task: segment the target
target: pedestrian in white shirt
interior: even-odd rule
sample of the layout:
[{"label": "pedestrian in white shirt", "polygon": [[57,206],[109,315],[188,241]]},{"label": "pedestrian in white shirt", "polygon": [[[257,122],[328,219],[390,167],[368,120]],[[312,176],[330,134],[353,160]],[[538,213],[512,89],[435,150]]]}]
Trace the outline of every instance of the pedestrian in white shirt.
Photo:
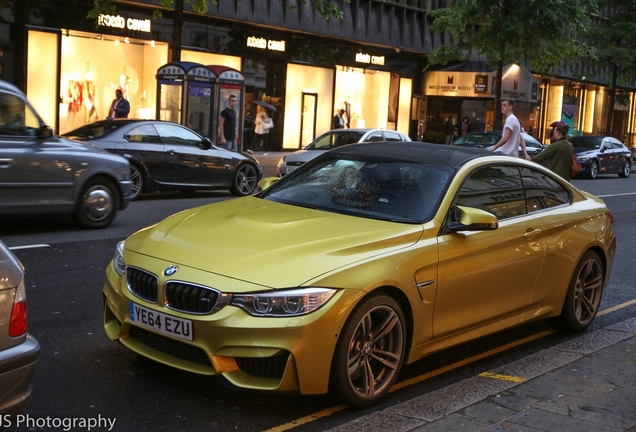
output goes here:
[{"label": "pedestrian in white shirt", "polygon": [[526,150],[526,145],[521,133],[521,126],[519,121],[513,113],[515,103],[513,99],[502,99],[501,106],[501,112],[505,117],[505,121],[502,134],[502,138],[490,149],[494,151],[501,147],[502,154],[518,157],[519,155],[519,146],[521,146],[524,158],[531,159]]}]

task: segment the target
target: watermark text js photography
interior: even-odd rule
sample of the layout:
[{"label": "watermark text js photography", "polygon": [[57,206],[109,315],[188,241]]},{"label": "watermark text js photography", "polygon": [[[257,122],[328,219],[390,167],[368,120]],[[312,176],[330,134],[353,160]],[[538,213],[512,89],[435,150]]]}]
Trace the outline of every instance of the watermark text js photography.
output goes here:
[{"label": "watermark text js photography", "polygon": [[96,417],[53,417],[49,416],[45,417],[33,417],[29,415],[18,414],[20,415],[0,415],[0,429],[13,427],[18,428],[32,429],[37,428],[45,428],[48,430],[59,430],[63,431],[80,430],[84,430],[89,431],[99,429],[111,431],[115,425],[116,418],[109,418],[99,415]]}]

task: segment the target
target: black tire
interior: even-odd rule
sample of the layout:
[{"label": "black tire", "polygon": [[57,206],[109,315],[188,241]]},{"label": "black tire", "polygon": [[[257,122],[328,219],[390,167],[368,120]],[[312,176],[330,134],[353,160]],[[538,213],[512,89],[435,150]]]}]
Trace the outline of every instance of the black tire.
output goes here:
[{"label": "black tire", "polygon": [[89,180],[84,186],[81,193],[78,198],[75,213],[75,219],[82,227],[90,229],[96,229],[103,228],[111,224],[115,217],[119,208],[121,199],[119,190],[110,178],[97,177]]},{"label": "black tire", "polygon": [[590,163],[589,174],[588,172],[588,177],[592,179],[596,179],[598,175],[599,167],[598,163],[596,160],[592,160]]},{"label": "black tire", "polygon": [[604,278],[604,270],[603,265],[597,253],[593,251],[588,251],[582,257],[576,267],[570,283],[562,311],[561,315],[557,317],[549,319],[548,323],[562,329],[574,332],[581,332],[587,329],[594,319],[597,313],[601,302]]},{"label": "black tire", "polygon": [[240,196],[245,196],[253,193],[257,186],[258,180],[257,169],[251,163],[242,163],[236,170],[232,181],[231,192],[233,195]]},{"label": "black tire", "polygon": [[621,171],[618,175],[622,178],[627,178],[630,176],[631,170],[631,161],[629,160],[625,160],[623,163],[623,167]]},{"label": "black tire", "polygon": [[130,169],[130,175],[132,183],[132,193],[130,197],[130,201],[135,200],[143,191],[144,186],[144,182],[143,173],[141,169],[136,166],[131,164]]},{"label": "black tire", "polygon": [[407,333],[403,313],[398,303],[386,294],[379,293],[370,295],[361,301],[346,321],[336,346],[331,368],[329,390],[330,395],[341,403],[356,407],[367,407],[377,403],[387,394],[400,373],[407,347]]}]

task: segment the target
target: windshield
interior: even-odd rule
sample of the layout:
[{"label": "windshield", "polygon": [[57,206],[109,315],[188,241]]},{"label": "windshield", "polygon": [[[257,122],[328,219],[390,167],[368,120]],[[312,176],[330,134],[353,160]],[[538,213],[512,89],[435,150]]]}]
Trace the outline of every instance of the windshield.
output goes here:
[{"label": "windshield", "polygon": [[86,125],[72,131],[63,134],[63,136],[79,139],[94,139],[101,138],[109,134],[115,130],[125,125],[126,124],[115,121],[106,121],[102,122],[98,122]]},{"label": "windshield", "polygon": [[364,134],[364,131],[349,131],[341,132],[336,131],[332,132],[327,132],[316,139],[305,148],[309,150],[328,150],[348,144],[359,142]]},{"label": "windshield", "polygon": [[408,223],[422,223],[432,219],[452,174],[452,170],[445,167],[410,161],[392,160],[367,156],[348,155],[333,155],[327,154],[306,164],[292,175],[281,179],[258,196],[267,200],[332,212],[369,218]]}]

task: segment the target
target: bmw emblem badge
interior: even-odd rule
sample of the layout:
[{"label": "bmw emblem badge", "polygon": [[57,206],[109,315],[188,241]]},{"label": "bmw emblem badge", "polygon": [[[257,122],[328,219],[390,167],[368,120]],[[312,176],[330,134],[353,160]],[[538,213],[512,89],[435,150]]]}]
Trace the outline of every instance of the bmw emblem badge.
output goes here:
[{"label": "bmw emblem badge", "polygon": [[164,273],[167,277],[168,276],[174,275],[178,270],[178,266],[174,265],[169,267],[164,271]]}]

